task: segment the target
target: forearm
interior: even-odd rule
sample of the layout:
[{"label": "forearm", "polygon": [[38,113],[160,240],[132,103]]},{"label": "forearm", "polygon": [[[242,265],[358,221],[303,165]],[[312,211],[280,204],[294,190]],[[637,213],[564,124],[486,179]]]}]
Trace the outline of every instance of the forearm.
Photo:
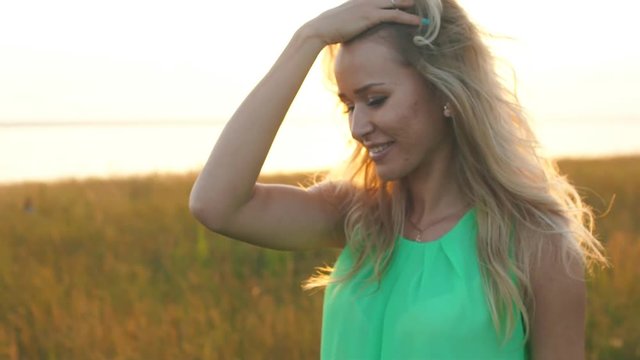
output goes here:
[{"label": "forearm", "polygon": [[251,198],[256,181],[271,145],[285,115],[309,70],[324,45],[322,41],[311,36],[303,28],[296,33],[271,69],[247,97],[236,111],[223,130],[192,190],[190,202],[192,207],[198,207],[200,203],[227,209],[233,209],[241,206]]}]

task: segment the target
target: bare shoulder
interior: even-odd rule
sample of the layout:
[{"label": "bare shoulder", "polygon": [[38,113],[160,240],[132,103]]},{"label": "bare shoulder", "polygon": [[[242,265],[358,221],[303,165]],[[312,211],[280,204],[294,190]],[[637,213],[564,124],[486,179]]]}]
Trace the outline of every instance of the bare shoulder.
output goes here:
[{"label": "bare shoulder", "polygon": [[567,277],[580,282],[585,281],[584,265],[583,260],[578,251],[575,250],[579,247],[572,238],[558,234],[545,236],[539,243],[539,262],[532,265],[532,280],[539,282],[539,286],[543,286],[552,280],[563,280],[568,281]]},{"label": "bare shoulder", "polygon": [[534,359],[584,359],[585,353],[585,328],[586,308],[587,304],[585,274],[583,263],[578,254],[568,252],[566,257],[562,253],[565,246],[575,246],[570,243],[572,239],[553,234],[540,243],[540,261],[534,263],[531,273],[531,281],[534,300],[531,315],[532,322],[531,331],[531,350]]}]

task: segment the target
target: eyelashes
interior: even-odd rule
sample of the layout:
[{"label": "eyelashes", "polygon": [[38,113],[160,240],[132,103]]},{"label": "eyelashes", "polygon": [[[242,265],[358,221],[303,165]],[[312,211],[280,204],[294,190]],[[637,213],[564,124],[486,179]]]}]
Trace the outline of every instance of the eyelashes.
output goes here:
[{"label": "eyelashes", "polygon": [[[379,97],[375,97],[371,98],[367,101],[366,106],[370,107],[375,108],[382,106],[384,104],[388,97],[386,96],[377,96]],[[347,103],[343,103],[344,105],[344,113],[348,113],[349,114],[353,112],[354,106],[353,104]]]},{"label": "eyelashes", "polygon": [[379,97],[375,97],[369,100],[370,101],[366,104],[369,106],[371,106],[373,107],[382,105],[385,102],[387,98],[386,96],[383,96]]}]

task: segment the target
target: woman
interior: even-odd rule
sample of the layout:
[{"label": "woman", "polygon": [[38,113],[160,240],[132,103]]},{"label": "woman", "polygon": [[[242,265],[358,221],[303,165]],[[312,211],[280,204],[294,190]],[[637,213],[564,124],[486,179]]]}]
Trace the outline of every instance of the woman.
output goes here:
[{"label": "woman", "polygon": [[[586,300],[584,271],[596,263],[606,264],[600,243],[592,236],[592,213],[552,162],[537,155],[537,143],[514,96],[502,87],[495,73],[491,57],[473,24],[454,0],[351,0],[318,16],[299,29],[267,75],[246,98],[226,126],[192,190],[189,207],[196,218],[211,230],[266,248],[289,250],[343,248],[333,271],[308,280],[307,289],[326,285],[321,348],[322,358],[359,359],[467,358],[480,359],[573,359],[584,358],[584,335]],[[282,120],[312,63],[324,47],[340,44],[334,63],[335,78],[357,148],[341,179],[327,179],[308,189],[256,183],[259,172]]]}]

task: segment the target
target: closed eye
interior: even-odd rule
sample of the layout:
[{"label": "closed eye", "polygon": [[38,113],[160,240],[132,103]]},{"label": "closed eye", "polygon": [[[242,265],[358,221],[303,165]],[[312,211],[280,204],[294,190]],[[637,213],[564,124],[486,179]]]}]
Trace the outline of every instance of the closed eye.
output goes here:
[{"label": "closed eye", "polygon": [[[387,96],[382,96],[378,97],[372,98],[367,101],[366,105],[372,107],[377,107],[382,105],[387,100]],[[343,107],[344,105],[343,112],[345,113],[349,113],[353,112],[355,106],[352,104],[345,102],[343,102]]]},{"label": "closed eye", "polygon": [[373,107],[382,105],[386,100],[388,98],[384,96],[380,96],[382,97],[377,97],[370,99],[367,103],[368,106],[372,106]]}]

